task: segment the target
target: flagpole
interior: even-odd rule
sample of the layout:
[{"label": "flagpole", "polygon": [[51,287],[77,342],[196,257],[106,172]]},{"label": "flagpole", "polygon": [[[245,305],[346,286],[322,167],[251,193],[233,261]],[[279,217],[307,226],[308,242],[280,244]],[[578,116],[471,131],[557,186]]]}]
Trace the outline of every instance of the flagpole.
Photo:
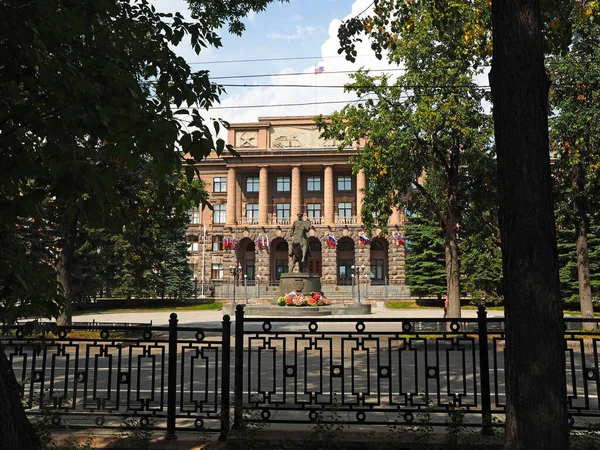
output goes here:
[{"label": "flagpole", "polygon": [[204,223],[203,228],[203,242],[202,263],[202,274],[201,289],[201,293],[200,298],[205,298],[204,294],[205,274],[205,255],[206,233],[206,226]]}]

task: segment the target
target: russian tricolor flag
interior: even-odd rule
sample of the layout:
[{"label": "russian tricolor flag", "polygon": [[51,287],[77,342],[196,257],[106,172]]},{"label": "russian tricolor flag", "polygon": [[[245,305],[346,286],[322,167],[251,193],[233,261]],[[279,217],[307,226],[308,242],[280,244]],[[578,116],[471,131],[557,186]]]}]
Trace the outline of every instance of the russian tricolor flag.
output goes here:
[{"label": "russian tricolor flag", "polygon": [[315,74],[319,74],[324,72],[324,66],[316,66],[314,72]]}]

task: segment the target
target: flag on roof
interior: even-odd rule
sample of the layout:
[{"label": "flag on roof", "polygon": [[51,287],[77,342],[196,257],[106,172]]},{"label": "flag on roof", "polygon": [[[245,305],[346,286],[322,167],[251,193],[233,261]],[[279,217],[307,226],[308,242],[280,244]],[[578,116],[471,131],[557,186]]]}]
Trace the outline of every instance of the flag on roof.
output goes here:
[{"label": "flag on roof", "polygon": [[368,244],[372,241],[371,240],[368,236],[364,234],[360,234],[359,237],[361,244],[364,245]]},{"label": "flag on roof", "polygon": [[324,66],[316,66],[314,72],[315,74],[319,74],[324,72]]}]

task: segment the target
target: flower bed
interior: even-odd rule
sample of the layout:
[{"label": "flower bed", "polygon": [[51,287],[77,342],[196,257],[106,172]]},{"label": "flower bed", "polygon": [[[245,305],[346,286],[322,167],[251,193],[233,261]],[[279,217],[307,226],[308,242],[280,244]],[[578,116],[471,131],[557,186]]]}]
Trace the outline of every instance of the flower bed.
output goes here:
[{"label": "flower bed", "polygon": [[310,295],[305,295],[301,293],[296,293],[296,291],[293,291],[288,294],[280,296],[277,300],[277,304],[280,306],[297,306],[295,307],[310,306],[314,307],[321,306],[326,306],[331,305],[331,301],[326,298],[322,293],[316,292],[311,292]]}]

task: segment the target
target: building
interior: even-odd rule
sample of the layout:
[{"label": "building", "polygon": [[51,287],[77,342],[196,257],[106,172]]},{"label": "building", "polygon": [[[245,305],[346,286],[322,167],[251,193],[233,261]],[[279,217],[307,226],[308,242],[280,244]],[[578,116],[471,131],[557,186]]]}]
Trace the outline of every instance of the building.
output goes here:
[{"label": "building", "polygon": [[366,180],[363,172],[353,175],[349,159],[357,150],[350,147],[338,152],[337,142],[322,140],[312,117],[266,117],[252,123],[231,124],[227,138],[241,158],[228,153],[220,157],[214,154],[199,164],[199,171],[209,193],[214,210],[191,210],[188,232],[191,255],[189,259],[195,276],[201,280],[204,265],[205,281],[227,280],[232,278],[228,267],[239,264],[242,268],[242,276],[251,281],[275,283],[288,267],[288,244],[292,224],[299,212],[312,221],[309,241],[311,252],[309,263],[310,272],[320,274],[323,285],[351,284],[352,265],[366,266],[364,277],[371,284],[405,285],[405,248],[400,237],[403,233],[403,211],[395,210],[391,217],[387,235],[365,242],[360,212]]}]

